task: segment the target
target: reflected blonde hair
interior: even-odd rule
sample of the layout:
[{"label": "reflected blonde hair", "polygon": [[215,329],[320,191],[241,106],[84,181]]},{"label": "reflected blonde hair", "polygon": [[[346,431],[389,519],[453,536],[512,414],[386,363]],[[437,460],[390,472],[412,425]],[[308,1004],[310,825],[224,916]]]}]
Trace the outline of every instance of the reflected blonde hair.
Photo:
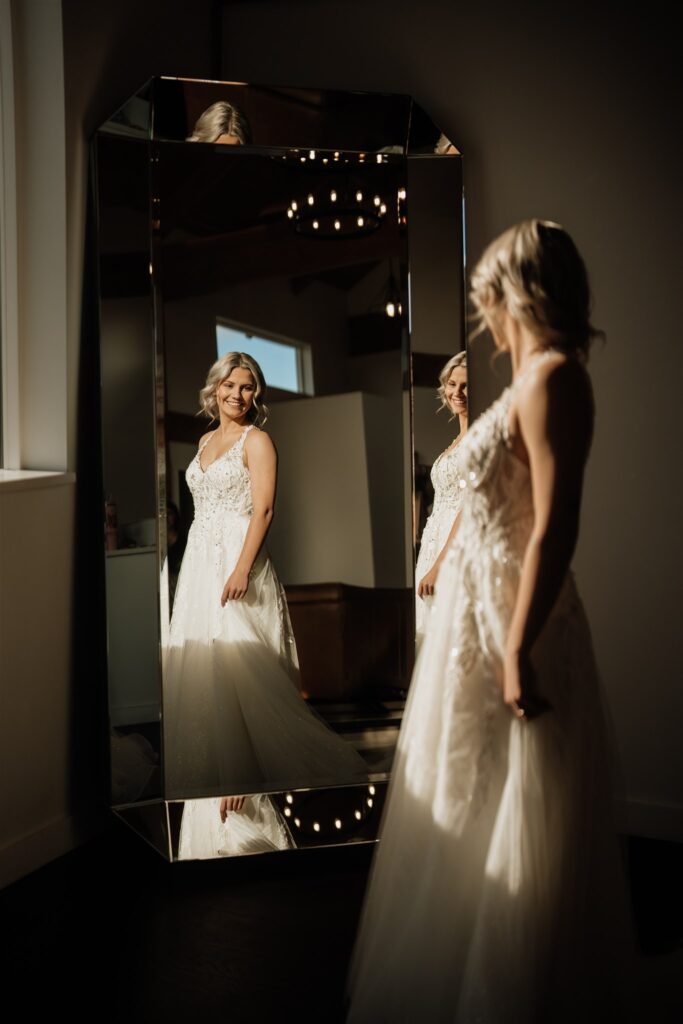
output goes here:
[{"label": "reflected blonde hair", "polygon": [[[439,377],[439,384],[437,388],[437,399],[439,402],[437,413],[444,409],[449,409],[445,392],[446,384],[452,371],[456,368],[460,367],[467,370],[467,353],[464,349],[449,359],[440,372]],[[455,418],[455,414],[452,414],[451,419]]]},{"label": "reflected blonde hair", "polygon": [[439,137],[435,145],[434,150],[435,154],[446,154],[448,148],[452,146],[454,149],[456,154],[460,155],[460,152],[452,141],[442,132]]},{"label": "reflected blonde hair", "polygon": [[245,115],[236,107],[226,101],[218,101],[206,109],[196,121],[191,135],[187,136],[186,141],[195,142],[214,142],[223,134],[235,135],[242,145],[248,145],[251,140],[249,125]]},{"label": "reflected blonde hair", "polygon": [[211,421],[219,418],[219,414],[216,393],[218,387],[231,373],[235,368],[243,368],[249,370],[254,380],[256,388],[252,405],[248,415],[250,422],[260,427],[266,422],[268,414],[268,408],[265,403],[265,399],[267,388],[263,373],[259,365],[253,357],[246,353],[236,352],[230,352],[218,359],[211,367],[208,373],[205,386],[199,392],[200,414],[204,413]]},{"label": "reflected blonde hair", "polygon": [[547,346],[578,355],[585,360],[591,343],[596,336],[604,336],[604,332],[597,329],[590,322],[592,300],[586,267],[573,241],[563,227],[551,221],[531,219],[521,222],[505,231],[488,246],[472,273],[470,297],[475,310],[473,318],[477,323],[472,338],[490,326],[501,309],[527,327]]}]

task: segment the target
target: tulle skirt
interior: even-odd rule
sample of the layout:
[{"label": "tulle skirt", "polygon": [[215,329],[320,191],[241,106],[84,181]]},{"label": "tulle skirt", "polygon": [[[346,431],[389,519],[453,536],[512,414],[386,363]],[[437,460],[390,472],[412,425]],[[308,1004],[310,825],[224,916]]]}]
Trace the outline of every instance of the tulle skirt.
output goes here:
[{"label": "tulle skirt", "polygon": [[241,811],[228,811],[225,822],[220,819],[220,798],[186,801],[183,808],[178,853],[178,859],[207,859],[225,856],[246,855],[295,848],[295,843],[284,817],[265,793],[246,798]]},{"label": "tulle skirt", "polygon": [[349,976],[350,1022],[357,1024],[454,1024],[541,1024],[618,1019],[622,988],[634,947],[621,855],[612,813],[610,746],[588,626],[570,574],[533,654],[540,690],[554,709],[527,724],[513,717],[501,700],[501,653],[507,630],[505,587],[515,590],[517,580],[482,579],[482,567],[450,555],[440,573],[437,603],[414,672]]},{"label": "tulle skirt", "polygon": [[221,530],[191,527],[178,579],[168,638],[162,650],[163,676],[164,766],[167,799],[247,794],[318,785],[332,785],[366,781],[368,770],[365,761],[350,744],[336,734],[300,695],[298,688],[298,658],[283,589],[264,548],[255,561],[246,598],[220,605],[221,592],[240,555],[250,517],[226,513],[220,517]]}]

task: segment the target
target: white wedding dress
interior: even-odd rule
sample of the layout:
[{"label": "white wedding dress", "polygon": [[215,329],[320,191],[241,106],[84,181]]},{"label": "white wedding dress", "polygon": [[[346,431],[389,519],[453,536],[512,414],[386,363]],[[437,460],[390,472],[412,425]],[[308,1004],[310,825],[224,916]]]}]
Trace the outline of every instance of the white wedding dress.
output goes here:
[{"label": "white wedding dress", "polygon": [[459,513],[463,498],[463,491],[466,483],[459,470],[459,450],[461,439],[454,446],[447,449],[438,456],[432,467],[430,476],[434,490],[434,500],[432,509],[424,528],[415,570],[416,604],[416,652],[419,651],[426,629],[434,598],[428,595],[421,597],[417,594],[417,588],[425,575],[431,569],[447,540],[456,517]]},{"label": "white wedding dress", "polygon": [[210,859],[229,856],[239,856],[295,848],[296,844],[286,819],[269,796],[264,793],[246,797],[241,811],[227,811],[226,820],[222,821],[220,815],[221,798],[185,801],[181,821],[178,852],[178,860],[197,859]]},{"label": "white wedding dress", "polygon": [[502,656],[533,519],[530,471],[507,447],[509,409],[519,379],[472,425],[459,447],[459,469],[466,482],[459,529],[438,577],[434,612],[414,670],[349,977],[350,1023],[361,1024],[544,1024],[617,1021],[621,967],[628,961],[631,938],[626,892],[611,805],[609,738],[588,626],[571,571],[532,653],[540,690],[554,709],[527,723],[516,719],[502,701]]},{"label": "white wedding dress", "polygon": [[[253,565],[246,598],[219,603],[224,586],[238,560],[253,510],[249,472],[244,460],[244,442],[253,425],[247,427],[233,446],[202,470],[199,449],[185,473],[194,500],[195,512],[177,582],[171,623],[162,648],[165,799],[187,799],[263,793],[281,790],[367,781],[369,767],[357,751],[334,732],[297,691],[298,659],[284,591],[263,546]],[[210,813],[204,800],[202,813]]]}]

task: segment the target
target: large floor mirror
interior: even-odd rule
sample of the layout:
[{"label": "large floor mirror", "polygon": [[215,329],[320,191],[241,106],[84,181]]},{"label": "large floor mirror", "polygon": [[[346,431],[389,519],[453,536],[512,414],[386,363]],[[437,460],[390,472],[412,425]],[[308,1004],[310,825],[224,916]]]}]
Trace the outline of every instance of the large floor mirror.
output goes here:
[{"label": "large floor mirror", "polygon": [[[98,245],[111,802],[115,812],[170,860],[229,856],[319,845],[374,841],[416,653],[416,556],[433,497],[431,470],[467,423],[461,408],[442,399],[455,356],[462,372],[465,345],[462,164],[459,151],[410,97],[159,78],[148,83],[97,130],[91,148]],[[277,497],[265,546],[255,559],[244,598],[222,602],[221,590],[249,528],[261,441],[250,429],[264,430],[277,450]],[[248,421],[237,442],[221,452],[212,436],[242,401],[263,405],[263,381],[268,418]],[[237,398],[225,397],[207,375],[229,366],[235,352],[249,358],[227,374]]]}]

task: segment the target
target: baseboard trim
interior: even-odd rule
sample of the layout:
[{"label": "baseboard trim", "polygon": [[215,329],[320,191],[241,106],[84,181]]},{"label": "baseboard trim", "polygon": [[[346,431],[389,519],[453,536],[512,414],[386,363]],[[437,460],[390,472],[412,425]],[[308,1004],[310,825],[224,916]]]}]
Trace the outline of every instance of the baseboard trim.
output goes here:
[{"label": "baseboard trim", "polygon": [[105,830],[111,822],[110,812],[106,810],[99,810],[86,815],[69,815],[58,818],[30,833],[10,842],[0,849],[0,890],[76,848]]}]

